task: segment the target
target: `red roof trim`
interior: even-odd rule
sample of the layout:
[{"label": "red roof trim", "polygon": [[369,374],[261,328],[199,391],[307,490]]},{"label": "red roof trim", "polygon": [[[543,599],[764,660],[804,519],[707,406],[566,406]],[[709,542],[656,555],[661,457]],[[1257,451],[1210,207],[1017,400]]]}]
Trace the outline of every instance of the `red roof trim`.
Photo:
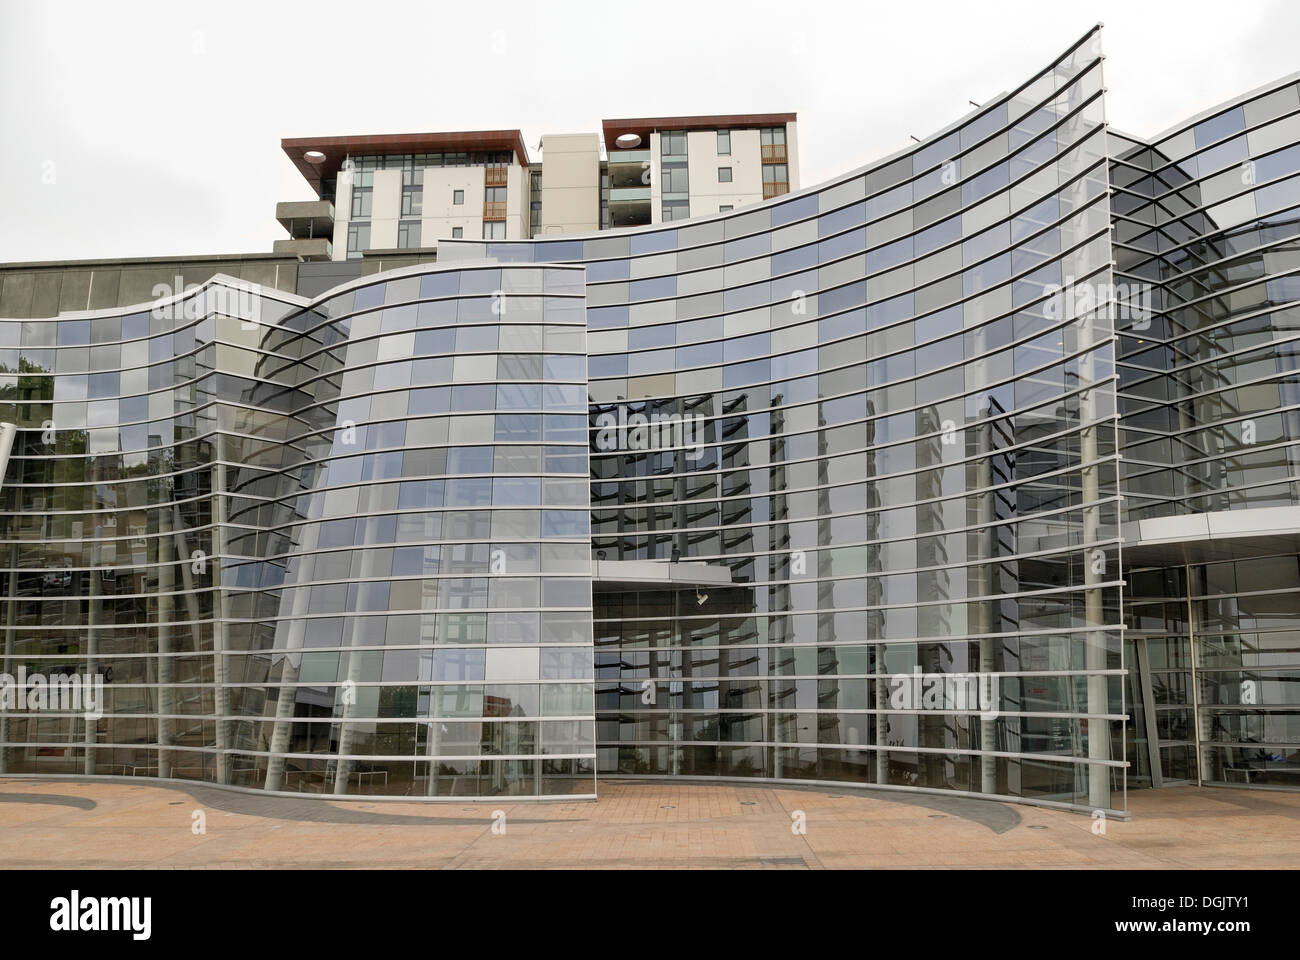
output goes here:
[{"label": "red roof trim", "polygon": [[[281,139],[282,149],[311,186],[319,194],[322,181],[335,178],[347,155],[439,152],[459,150],[472,151],[511,151],[517,162],[525,167],[530,163],[520,130],[497,130],[491,131],[450,132],[295,138]],[[325,153],[325,160],[314,164],[305,159],[305,153],[313,150]]]}]

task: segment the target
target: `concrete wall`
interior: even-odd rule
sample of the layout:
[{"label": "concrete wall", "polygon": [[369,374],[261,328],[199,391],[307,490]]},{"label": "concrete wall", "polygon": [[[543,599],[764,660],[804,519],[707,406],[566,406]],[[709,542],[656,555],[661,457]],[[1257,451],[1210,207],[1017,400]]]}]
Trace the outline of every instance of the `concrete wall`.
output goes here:
[{"label": "concrete wall", "polygon": [[801,183],[799,172],[797,130],[797,122],[791,122],[786,124],[789,188],[792,193],[800,189]]},{"label": "concrete wall", "polygon": [[655,131],[650,134],[649,144],[651,169],[651,224],[662,222],[662,189],[661,140],[659,132]]},{"label": "concrete wall", "polygon": [[543,136],[542,234],[593,232],[599,229],[600,203],[600,143],[597,134],[568,134]]},{"label": "concrete wall", "polygon": [[[692,216],[704,216],[718,213],[721,206],[739,207],[762,200],[762,180],[760,139],[758,129],[730,131],[731,155],[719,155],[717,151],[717,136],[715,130],[688,132],[688,171],[690,191],[690,212]],[[717,180],[720,167],[731,167],[732,181],[725,184]]]},{"label": "concrete wall", "polygon": [[293,292],[297,283],[298,258],[271,254],[250,254],[201,257],[124,259],[0,264],[0,317],[15,319],[53,317],[62,312],[91,310],[147,303],[157,298],[155,287],[166,284],[169,292],[176,292],[178,275],[180,289],[203,283],[218,272],[266,287]]},{"label": "concrete wall", "polygon": [[370,247],[376,249],[389,249],[397,246],[397,227],[401,206],[401,195],[402,173],[401,169],[385,169],[373,171],[373,186]]},{"label": "concrete wall", "polygon": [[512,164],[507,171],[507,206],[506,235],[507,239],[529,239],[528,220],[528,176],[526,168]]},{"label": "concrete wall", "polygon": [[333,260],[347,260],[347,246],[348,226],[351,208],[351,181],[340,175],[337,180],[336,187],[335,212],[336,217],[334,230],[333,247]]},{"label": "concrete wall", "polygon": [[[422,244],[427,246],[437,239],[451,238],[454,227],[462,227],[464,239],[480,239],[482,235],[482,222],[485,169],[481,167],[438,167],[425,169],[424,178],[422,233]],[[453,203],[455,190],[464,191],[464,202],[460,206]]]}]

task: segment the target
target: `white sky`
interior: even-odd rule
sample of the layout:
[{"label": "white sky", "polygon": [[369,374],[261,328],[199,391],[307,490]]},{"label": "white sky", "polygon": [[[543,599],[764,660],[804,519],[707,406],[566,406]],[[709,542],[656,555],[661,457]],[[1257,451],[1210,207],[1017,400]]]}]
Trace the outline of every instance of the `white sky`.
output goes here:
[{"label": "white sky", "polygon": [[1300,5],[1291,0],[1219,2],[994,2],[931,0],[883,4],[794,0],[654,0],[581,0],[292,3],[282,0],[132,3],[0,2],[0,262],[267,251],[284,233],[274,219],[275,202],[314,196],[279,148],[281,137],[520,128],[534,160],[541,134],[597,130],[604,117],[797,111],[803,186],[811,186],[925,137],[987,99],[1021,84],[1098,21],[1103,22],[1109,121],[1119,130],[1150,135],[1219,102],[1300,69]]}]

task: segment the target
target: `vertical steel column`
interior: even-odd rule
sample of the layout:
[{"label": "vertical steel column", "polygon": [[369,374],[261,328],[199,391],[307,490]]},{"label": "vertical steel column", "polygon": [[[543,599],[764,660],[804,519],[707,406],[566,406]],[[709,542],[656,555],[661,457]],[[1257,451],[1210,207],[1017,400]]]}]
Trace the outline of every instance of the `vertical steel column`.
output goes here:
[{"label": "vertical steel column", "polygon": [[159,745],[159,778],[171,777],[171,754],[169,748],[172,743],[173,682],[172,641],[173,623],[175,615],[175,568],[170,558],[175,546],[172,533],[173,521],[173,506],[169,502],[159,510],[159,534],[157,539],[158,583],[158,648],[156,673],[157,687],[156,701]]},{"label": "vertical steel column", "polygon": [[228,505],[226,499],[226,473],[222,447],[218,447],[211,492],[213,500],[213,528],[212,539],[214,556],[210,558],[213,593],[213,650],[214,712],[216,716],[216,774],[218,784],[230,784],[232,759],[229,753],[230,692],[227,683],[226,647],[229,600],[222,581],[222,564],[227,551],[226,526],[228,519]]},{"label": "vertical steel column", "polygon": [[1139,686],[1143,699],[1142,713],[1148,748],[1148,762],[1151,770],[1152,788],[1163,788],[1163,777],[1159,747],[1159,738],[1154,709],[1154,696],[1151,682],[1149,649],[1146,638],[1137,638],[1134,645],[1139,673]]},{"label": "vertical steel column", "polygon": [[[361,678],[360,673],[363,662],[358,650],[357,634],[364,619],[354,615],[350,624],[349,649],[346,654],[347,660],[347,683],[345,687],[340,722],[340,734],[333,791],[337,795],[346,794],[348,781],[355,766],[354,761],[344,758],[351,753],[355,737],[355,727],[352,721],[357,712],[359,693],[357,685]],[[362,562],[358,577],[364,588],[364,581],[375,576],[374,565],[377,551],[368,541],[362,548]],[[498,760],[496,769],[501,770],[504,762]]]},{"label": "vertical steel column", "polygon": [[[10,668],[15,649],[17,596],[18,544],[14,543],[10,548],[7,599],[5,619],[5,635],[3,668],[1,672],[12,675]],[[16,424],[5,422],[0,424],[0,490],[4,489],[3,482],[16,436]],[[8,745],[11,735],[11,719],[9,710],[0,710],[0,773],[7,773],[10,749]],[[11,523],[6,521],[4,525],[5,535],[12,535]]]},{"label": "vertical steel column", "polygon": [[1191,675],[1194,744],[1198,787],[1203,785],[1201,734],[1201,712],[1199,708],[1199,683],[1198,654],[1196,640],[1195,611],[1192,599],[1192,588],[1191,565],[1184,563],[1185,577],[1184,590],[1186,599],[1189,651]]},{"label": "vertical steel column", "polygon": [[[292,599],[287,630],[286,645],[276,703],[276,715],[270,745],[264,790],[277,791],[281,789],[286,763],[285,754],[288,750],[296,701],[297,683],[299,677],[309,604],[310,587],[300,585],[292,588]],[[315,560],[313,555],[319,540],[319,522],[310,522],[304,525],[303,539],[297,550],[300,557],[300,583],[311,583]]]},{"label": "vertical steel column", "polygon": [[[993,563],[996,554],[995,495],[991,489],[993,482],[993,404],[990,399],[984,412],[988,419],[975,428],[976,522],[975,543],[978,562],[969,568],[973,581],[973,593],[978,599],[967,607],[974,616],[974,622],[968,625],[969,632],[978,636],[979,671],[982,675],[996,672],[997,661],[996,654],[998,641],[990,635],[993,629],[992,600],[989,595],[994,579]],[[988,754],[997,748],[997,719],[986,713],[980,713],[980,793],[997,793],[997,758]],[[1002,696],[1000,679],[996,687],[997,695]]]},{"label": "vertical steel column", "polygon": [[[14,656],[16,631],[18,546],[15,542],[10,548],[7,599],[5,621],[4,659],[2,672],[12,676],[11,664]],[[8,744],[11,737],[11,718],[9,710],[0,710],[0,774],[7,773],[10,748]],[[6,533],[12,533],[7,522],[5,526]]]},{"label": "vertical steel column", "polygon": [[[89,575],[87,633],[87,675],[93,677],[98,673],[98,661],[100,570],[102,559],[100,536],[103,528],[96,526],[95,539],[92,546],[92,561]],[[97,740],[96,720],[91,718],[88,712],[83,715],[84,741],[83,774],[89,776],[95,773],[94,749],[93,745]]]},{"label": "vertical steel column", "polygon": [[[1110,722],[1102,717],[1108,713],[1108,677],[1101,673],[1107,667],[1107,642],[1104,624],[1103,584],[1107,576],[1105,553],[1097,545],[1101,537],[1100,472],[1098,453],[1096,382],[1093,377],[1092,355],[1084,352],[1080,361],[1079,377],[1081,384],[1089,384],[1080,397],[1080,444],[1084,579],[1085,583],[1085,639],[1087,679],[1088,749],[1088,803],[1095,809],[1109,809],[1111,805],[1110,767],[1101,763],[1110,759]],[[1094,323],[1099,323],[1105,315],[1099,311],[1078,320],[1079,348],[1083,352],[1095,346]],[[1095,553],[1101,553],[1100,564]]]}]

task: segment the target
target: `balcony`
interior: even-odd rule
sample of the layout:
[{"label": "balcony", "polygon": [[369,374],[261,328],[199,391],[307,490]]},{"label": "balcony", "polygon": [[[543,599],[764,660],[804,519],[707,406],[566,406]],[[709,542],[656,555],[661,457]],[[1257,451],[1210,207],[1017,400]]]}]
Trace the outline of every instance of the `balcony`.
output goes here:
[{"label": "balcony", "polygon": [[[651,164],[648,151],[631,151],[611,156],[608,167],[609,186],[616,190],[638,189],[643,188],[648,191],[651,177]],[[637,159],[629,159],[629,154],[635,154]]]},{"label": "balcony", "polygon": [[772,182],[763,182],[763,199],[768,199],[783,195],[789,192],[789,186],[788,181],[776,181]]},{"label": "balcony", "polygon": [[299,238],[276,240],[273,246],[273,253],[296,256],[305,261],[327,261],[332,259],[332,240],[323,237]]},{"label": "balcony", "polygon": [[764,163],[786,163],[788,157],[786,144],[769,144],[767,145],[761,145],[761,161]]},{"label": "balcony", "polygon": [[507,214],[507,203],[504,201],[485,201],[483,205],[483,214],[482,219],[485,221],[505,221]]},{"label": "balcony", "polygon": [[608,208],[612,226],[619,227],[645,225],[652,221],[651,202],[651,188],[647,186],[610,188],[608,199]]},{"label": "balcony", "polygon": [[490,166],[485,168],[485,186],[489,187],[498,186],[506,186],[508,181],[508,168],[503,166]]},{"label": "balcony", "polygon": [[608,152],[608,165],[615,165],[634,164],[639,167],[650,161],[650,152],[647,148],[639,150],[621,150]]},{"label": "balcony", "polygon": [[335,212],[333,203],[329,200],[313,200],[311,201],[294,201],[278,203],[276,207],[276,218],[294,239],[333,237]]},{"label": "balcony", "polygon": [[609,203],[644,202],[648,203],[651,199],[651,189],[648,185],[643,187],[612,188],[609,192]]}]

